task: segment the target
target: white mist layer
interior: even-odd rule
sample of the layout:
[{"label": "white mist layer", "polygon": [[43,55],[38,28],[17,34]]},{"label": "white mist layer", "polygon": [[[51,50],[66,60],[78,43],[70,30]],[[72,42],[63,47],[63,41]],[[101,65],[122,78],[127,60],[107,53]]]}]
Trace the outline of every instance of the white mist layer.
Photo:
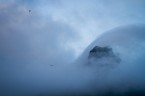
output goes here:
[{"label": "white mist layer", "polygon": [[[121,93],[133,90],[136,90],[145,91],[145,74],[144,76],[145,70],[145,58],[144,60],[145,53],[144,48],[145,50],[145,37],[144,39],[145,33],[145,26],[143,25],[128,25],[130,26],[119,27],[115,29],[109,31],[104,34],[101,35],[100,38],[96,39],[93,43],[88,46],[84,52],[77,61],[80,66],[86,66],[90,67],[90,70],[93,70],[97,73],[92,73],[92,74],[94,78],[94,92],[105,92],[103,93],[110,91],[117,92],[121,92]],[[98,46],[103,47],[108,46],[112,48],[114,52],[121,60],[121,62],[117,64],[110,60],[106,58],[104,59],[100,59],[99,63],[102,64],[106,63],[109,64],[105,66],[101,66],[97,64],[98,60],[94,61],[92,60],[91,64],[88,63],[88,58],[90,50],[93,49],[94,46]]]},{"label": "white mist layer", "polygon": [[[19,95],[24,96],[32,95],[37,96],[37,95],[41,96],[46,95],[56,95],[60,94],[64,95],[92,95],[96,94],[100,92],[104,93],[109,91],[120,92],[125,92],[129,90],[145,90],[145,74],[144,76],[145,70],[145,58],[144,60],[145,53],[144,49],[145,49],[145,25],[129,25],[131,26],[120,27],[109,31],[103,34],[91,44],[86,49],[82,55],[72,64],[64,63],[65,61],[62,62],[59,58],[60,55],[56,57],[54,57],[53,62],[47,62],[36,59],[32,57],[29,62],[31,64],[25,64],[28,62],[24,62],[24,65],[18,65],[23,62],[20,62],[16,60],[13,65],[5,66],[8,64],[2,63],[6,65],[1,65],[2,70],[0,70],[1,76],[0,85],[1,83],[1,94],[4,96],[11,95],[15,96]],[[113,52],[117,54],[121,60],[121,62],[117,64],[111,60],[106,58],[104,59],[100,59],[99,62],[101,64],[107,63],[107,66],[98,66],[96,62],[92,61],[91,64],[88,64],[88,58],[90,50],[95,46],[108,46],[112,48]],[[56,65],[55,63],[56,60]]]}]

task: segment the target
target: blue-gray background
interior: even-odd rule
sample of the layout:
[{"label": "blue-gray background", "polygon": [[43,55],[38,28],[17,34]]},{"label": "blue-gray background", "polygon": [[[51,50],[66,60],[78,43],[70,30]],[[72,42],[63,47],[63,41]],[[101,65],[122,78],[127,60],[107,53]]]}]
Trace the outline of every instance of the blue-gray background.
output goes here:
[{"label": "blue-gray background", "polygon": [[[51,75],[60,73],[58,71],[65,69],[67,65],[73,62],[83,51],[90,43],[106,31],[119,26],[124,25],[141,23],[145,23],[145,0],[0,0],[0,85],[1,83],[0,90],[2,94],[8,93],[11,94],[14,92],[25,90],[23,93],[28,92],[27,87],[32,86],[29,88],[33,89],[33,83],[39,87],[38,89],[34,86],[35,91],[40,89],[44,90],[51,89],[57,90],[56,86],[52,85],[54,88],[47,86],[46,82],[55,80],[53,76],[53,80],[50,80]],[[52,68],[55,66],[59,67],[56,68],[57,72]],[[25,79],[30,77],[32,79]],[[45,82],[44,85],[40,83]],[[65,81],[62,79],[63,83]],[[61,85],[62,87],[65,83]],[[59,85],[57,84],[57,88]],[[28,11],[31,10],[31,12]]]}]

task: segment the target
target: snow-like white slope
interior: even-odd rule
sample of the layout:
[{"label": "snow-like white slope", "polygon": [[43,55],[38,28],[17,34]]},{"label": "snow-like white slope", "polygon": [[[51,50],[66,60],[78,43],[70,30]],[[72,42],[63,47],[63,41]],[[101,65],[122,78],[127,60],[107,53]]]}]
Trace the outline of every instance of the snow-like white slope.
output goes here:
[{"label": "snow-like white slope", "polygon": [[145,26],[143,25],[129,25],[127,26],[119,27],[104,33],[105,34],[103,34],[88,46],[83,53],[79,58],[78,61],[82,61],[89,60],[87,59],[90,51],[91,50],[96,46],[105,47],[107,46],[113,49],[113,52],[120,56],[120,59],[121,57],[123,61],[130,61],[128,60],[134,61],[131,59],[139,59],[138,55],[139,56],[140,56],[144,54],[145,52],[144,53],[145,43]]},{"label": "snow-like white slope", "polygon": [[[82,54],[78,59],[76,62],[76,64],[82,67],[88,68],[87,71],[91,73],[92,71],[92,77],[94,81],[93,83],[94,85],[92,89],[94,88],[95,92],[100,91],[105,92],[111,91],[124,93],[125,92],[134,92],[131,90],[136,90],[135,92],[140,90],[145,93],[145,74],[144,76],[145,70],[145,26],[141,24],[131,25],[119,27],[104,33],[87,47]],[[96,57],[101,53],[96,53],[93,58],[90,59],[89,56],[91,52],[95,46],[99,46],[101,48],[107,47],[112,49],[113,55],[114,53],[116,57],[106,56],[105,55],[100,58]],[[119,62],[115,62],[116,58],[120,59]],[[100,54],[105,54],[103,53],[102,53]]]}]

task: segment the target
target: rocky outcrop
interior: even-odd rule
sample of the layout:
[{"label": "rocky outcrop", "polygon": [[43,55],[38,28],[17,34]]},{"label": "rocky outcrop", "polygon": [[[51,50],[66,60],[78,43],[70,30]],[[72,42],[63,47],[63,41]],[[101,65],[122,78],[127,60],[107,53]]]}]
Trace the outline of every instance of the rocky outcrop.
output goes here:
[{"label": "rocky outcrop", "polygon": [[89,53],[89,58],[93,57],[98,58],[107,57],[110,56],[108,57],[112,56],[110,57],[115,56],[112,50],[112,48],[107,47],[103,47],[95,46]]},{"label": "rocky outcrop", "polygon": [[116,55],[113,51],[113,49],[107,46],[104,47],[96,46],[91,50],[90,51],[88,57],[89,65],[90,63],[94,64],[94,63],[98,65],[107,65],[119,63],[121,62],[121,60],[118,55]]}]

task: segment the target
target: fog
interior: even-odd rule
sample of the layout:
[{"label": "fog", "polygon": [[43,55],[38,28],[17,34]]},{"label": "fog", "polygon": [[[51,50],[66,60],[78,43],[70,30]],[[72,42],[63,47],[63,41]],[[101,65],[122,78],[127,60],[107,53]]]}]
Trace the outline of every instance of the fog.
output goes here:
[{"label": "fog", "polygon": [[[144,81],[145,77],[143,74],[144,72],[144,50],[145,44],[144,35],[145,28],[144,21],[144,1],[133,1],[129,0],[115,1],[111,0],[107,2],[103,0],[68,0],[70,1],[62,0],[36,0],[38,1],[30,0],[0,0],[0,96],[38,96],[69,95],[100,95],[127,94],[131,91],[134,90],[141,94],[144,93],[145,85]],[[108,46],[112,49],[113,53],[120,59],[120,62],[114,62],[114,58],[103,58],[95,60],[88,59],[89,53],[95,46],[105,47]]]},{"label": "fog", "polygon": [[[1,94],[6,96],[11,95],[17,95],[15,96],[22,95],[44,96],[55,95],[94,95],[98,94],[100,95],[109,94],[109,92],[113,92],[110,94],[143,94],[145,90],[144,62],[144,58],[145,52],[144,54],[145,43],[144,36],[145,26],[140,24],[136,24],[134,25],[130,25],[116,28],[107,32],[103,34],[93,42],[87,47],[79,58],[74,62],[68,63],[67,59],[64,61],[61,59],[58,58],[66,58],[68,57],[62,57],[58,54],[61,57],[54,57],[55,59],[51,61],[43,61],[44,59],[39,58],[35,58],[29,55],[33,55],[31,52],[27,57],[27,52],[25,52],[26,58],[19,57],[25,53],[17,54],[19,53],[5,53],[8,51],[12,52],[13,51],[4,49],[2,49],[7,51],[0,51],[5,55],[1,55],[1,84]],[[100,66],[97,62],[92,61],[92,63],[88,63],[88,58],[90,50],[96,45],[99,46],[110,46],[117,55],[122,61],[118,63],[115,63],[107,58],[105,59],[100,59],[99,63],[108,65]],[[18,44],[23,43],[20,40]],[[139,93],[134,93],[137,91]],[[11,42],[13,41],[8,41]],[[20,45],[23,46],[25,45]]]},{"label": "fog", "polygon": [[[87,69],[91,70],[92,76],[94,80],[92,82],[94,81],[93,86],[94,93],[97,93],[103,95],[108,95],[110,91],[110,95],[118,95],[116,94],[125,95],[137,95],[142,94],[143,96],[145,89],[145,83],[144,68],[145,68],[144,64],[145,60],[143,59],[145,55],[144,51],[143,51],[145,47],[144,37],[145,33],[144,35],[145,28],[143,24],[134,24],[136,25],[131,25],[119,27],[109,31],[108,32],[103,34],[88,46],[83,53],[76,62],[78,62],[76,64],[82,67],[83,66],[87,67]],[[90,50],[96,45],[101,47],[108,46],[112,48],[114,53],[116,54],[116,56],[120,58],[121,62],[116,63],[115,61],[114,63],[115,58],[110,60],[109,57],[101,58],[97,59],[96,61],[94,60],[89,61],[89,58],[88,58]]]}]

